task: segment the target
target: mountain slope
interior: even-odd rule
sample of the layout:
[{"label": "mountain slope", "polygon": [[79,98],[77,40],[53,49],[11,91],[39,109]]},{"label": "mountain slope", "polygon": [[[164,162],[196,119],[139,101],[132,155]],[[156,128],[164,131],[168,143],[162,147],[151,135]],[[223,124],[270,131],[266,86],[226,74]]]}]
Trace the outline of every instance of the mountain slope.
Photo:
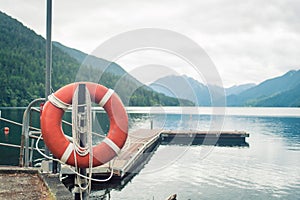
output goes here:
[{"label": "mountain slope", "polygon": [[300,70],[296,71],[297,70],[292,70],[281,76],[266,80],[257,86],[250,89],[242,93],[241,96],[244,98],[251,98],[255,97],[266,96],[285,91],[292,89],[296,86],[297,86],[300,80]]},{"label": "mountain slope", "polygon": [[[96,68],[100,68],[101,71],[108,73],[112,73],[112,74],[121,76],[128,73],[122,68],[122,67],[117,64],[113,62],[108,61],[104,59],[96,57],[92,55],[89,55],[85,53],[75,49],[67,47],[62,44],[58,42],[53,42],[53,45],[57,47],[75,59],[80,63],[84,63],[85,65],[89,65]],[[135,78],[132,77],[133,80],[136,81]]]},{"label": "mountain slope", "polygon": [[[227,105],[232,106],[262,106],[258,103],[263,100],[274,96],[287,91],[292,90],[296,87],[297,87],[300,82],[300,70],[296,71],[297,70],[292,70],[281,76],[275,78],[269,79],[263,82],[258,85],[247,90],[243,92],[238,95],[232,95],[228,96],[227,101]],[[284,101],[280,104],[284,105]]]},{"label": "mountain slope", "polygon": [[244,91],[249,89],[255,86],[255,84],[253,83],[249,83],[247,84],[237,85],[227,88],[225,88],[226,96],[233,95],[237,95]]},{"label": "mountain slope", "polygon": [[[229,88],[224,88],[227,96],[227,106],[277,106],[281,107],[288,106],[300,106],[300,70],[291,70],[284,75],[267,80],[256,86],[253,84],[248,84],[236,86]],[[153,89],[168,96],[183,98],[195,102],[196,105],[201,106],[211,106],[211,97],[207,86],[187,76],[168,76],[159,79],[150,85]],[[223,89],[213,86],[215,92]]]},{"label": "mountain slope", "polygon": [[299,84],[293,88],[293,89],[285,91],[270,97],[259,100],[257,102],[253,102],[253,106],[273,107],[300,107],[300,84]]},{"label": "mountain slope", "polygon": [[[38,35],[33,31],[23,26],[23,24],[5,14],[0,11],[0,68],[1,72],[0,83],[0,106],[25,106],[32,100],[39,97],[44,97],[44,83],[45,77],[44,73],[45,63],[45,39]],[[62,86],[74,80],[75,74],[79,66],[77,61],[55,47],[53,49],[53,76],[52,83],[53,89],[57,89]]]},{"label": "mountain slope", "polygon": [[[44,97],[45,85],[45,39],[26,27],[21,23],[0,11],[0,70],[1,74],[0,79],[0,107],[6,107],[27,106],[33,99],[37,98]],[[165,106],[192,105],[190,101],[167,97],[163,94],[159,94],[150,89],[139,82],[123,70],[119,65],[105,60],[92,57],[91,62],[80,67],[81,63],[78,61],[84,59],[85,54],[72,48],[68,53],[68,48],[61,45],[53,45],[52,88],[54,91],[67,84],[78,80],[85,81],[90,81],[97,82],[115,90],[119,95],[125,105],[142,106],[161,105]],[[109,65],[106,71],[102,66],[107,66],[108,63]],[[73,53],[74,55],[70,57],[69,53]]]},{"label": "mountain slope", "polygon": [[181,98],[183,99],[187,99],[195,103],[196,105],[201,106],[209,106],[211,105],[211,101],[209,92],[207,87],[203,84],[189,77],[185,76],[166,76],[155,81],[154,83],[150,84],[150,87],[156,91],[160,92],[168,96]]},{"label": "mountain slope", "polygon": [[[116,63],[108,61],[107,60],[90,55],[87,54],[75,49],[67,47],[57,42],[53,44],[63,51],[68,54],[79,62],[84,64],[79,71],[77,78],[85,80],[92,80],[96,82],[100,82],[108,87],[113,88],[119,95],[125,104],[126,105],[140,106],[145,105],[164,105],[173,106],[178,105],[187,106],[193,105],[193,103],[187,100],[165,95],[154,91],[149,87],[140,82],[128,73],[120,66]],[[114,77],[114,79],[108,79],[108,77]],[[87,74],[87,70],[89,73]]]},{"label": "mountain slope", "polygon": [[[193,102],[199,106],[211,106],[211,95],[209,90],[207,86],[190,77],[185,76],[167,76],[159,79],[150,85],[151,88],[168,96],[174,97],[178,96],[180,98],[187,99]],[[238,94],[254,86],[254,84],[245,84],[243,85],[234,86],[229,88],[225,88],[225,95],[232,94]],[[210,86],[214,91],[221,94],[223,89],[223,88],[216,86]]]}]

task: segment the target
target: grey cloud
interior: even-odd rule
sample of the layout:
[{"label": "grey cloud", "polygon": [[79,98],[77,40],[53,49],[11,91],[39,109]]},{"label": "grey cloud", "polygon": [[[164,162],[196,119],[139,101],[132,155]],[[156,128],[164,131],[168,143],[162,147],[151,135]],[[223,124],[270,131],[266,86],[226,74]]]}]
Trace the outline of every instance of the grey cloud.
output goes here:
[{"label": "grey cloud", "polygon": [[[100,44],[113,36],[133,29],[149,27],[169,29],[186,35],[203,47],[216,65],[226,85],[230,85],[248,82],[259,82],[267,78],[282,74],[288,70],[300,68],[300,0],[253,0],[249,1],[233,0],[219,0],[201,1],[197,0],[183,1],[160,0],[150,1],[140,0],[118,1],[100,1],[96,0],[78,1],[65,0],[63,1],[53,1],[53,38],[67,45],[84,51],[88,53],[93,51]],[[1,9],[22,21],[40,34],[45,35],[45,2],[38,0],[29,0],[25,1],[19,0],[0,0]]]}]

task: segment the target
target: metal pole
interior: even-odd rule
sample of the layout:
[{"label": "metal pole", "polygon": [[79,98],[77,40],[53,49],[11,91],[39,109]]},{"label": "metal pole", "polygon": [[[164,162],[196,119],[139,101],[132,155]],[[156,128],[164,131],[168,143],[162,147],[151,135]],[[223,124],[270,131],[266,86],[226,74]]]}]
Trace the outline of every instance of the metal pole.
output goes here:
[{"label": "metal pole", "polygon": [[[79,84],[78,89],[78,106],[77,110],[78,112],[78,116],[82,116],[79,120],[79,124],[77,124],[78,127],[80,131],[80,146],[82,147],[86,147],[86,132],[80,130],[84,130],[83,128],[87,126],[86,115],[86,105],[85,107],[86,101],[86,88],[85,84]],[[79,168],[78,172],[84,176],[86,176],[87,175],[86,170],[85,168]],[[81,197],[80,193],[75,193],[75,200],[80,200],[81,198]],[[87,197],[87,192],[85,191],[83,191],[82,198],[82,200],[85,200]],[[76,183],[75,181],[75,185],[77,184],[81,184],[82,187],[86,187],[86,180],[82,180],[84,181],[81,183]],[[80,179],[82,179],[81,176]],[[77,180],[76,177],[75,180]]]},{"label": "metal pole", "polygon": [[45,97],[47,101],[50,94],[51,90],[51,77],[52,59],[52,41],[51,37],[52,27],[52,0],[47,0],[47,11],[46,36],[46,68],[45,87]]},{"label": "metal pole", "polygon": [[[52,62],[52,0],[47,0],[47,10],[46,29],[46,68],[45,87],[45,96],[47,102],[48,98],[48,97],[51,93],[51,82]],[[58,163],[55,161],[53,161],[52,164],[52,171],[53,173],[57,173],[57,167]],[[45,151],[48,156],[50,155],[49,149],[45,146]]]}]

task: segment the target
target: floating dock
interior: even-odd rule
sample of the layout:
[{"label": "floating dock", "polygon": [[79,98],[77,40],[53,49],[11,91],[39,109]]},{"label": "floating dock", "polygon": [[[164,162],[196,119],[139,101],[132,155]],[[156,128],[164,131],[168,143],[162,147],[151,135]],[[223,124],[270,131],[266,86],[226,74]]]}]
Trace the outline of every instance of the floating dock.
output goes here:
[{"label": "floating dock", "polygon": [[[147,159],[151,153],[155,150],[159,143],[160,133],[161,135],[162,130],[153,130],[141,129],[129,134],[125,145],[118,156],[115,160],[113,164],[114,175],[122,178],[129,173],[135,173],[137,170],[139,165]],[[97,167],[93,169],[93,173],[98,174],[96,173],[105,171],[110,173],[110,167],[108,163],[107,164]]]},{"label": "floating dock", "polygon": [[[122,182],[126,184],[126,180],[129,180],[140,171],[143,166],[147,163],[156,149],[160,144],[177,145],[205,145],[228,146],[248,146],[244,138],[249,137],[249,134],[243,131],[197,131],[175,130],[147,129],[140,129],[129,134],[125,145],[111,167],[109,163],[93,168],[93,177],[102,179],[103,178],[107,178],[111,173],[112,168],[113,170],[113,177],[107,184],[114,184],[111,182]],[[74,175],[71,171],[63,167],[61,172],[65,175],[70,176]],[[74,183],[71,180],[70,184]]]},{"label": "floating dock", "polygon": [[194,131],[174,130],[170,130],[168,131],[166,130],[162,132],[160,136],[161,140],[161,144],[168,144],[173,145],[171,144],[192,145],[206,145],[229,146],[248,146],[248,142],[247,144],[244,138],[249,137],[249,133],[247,133],[244,131]]}]

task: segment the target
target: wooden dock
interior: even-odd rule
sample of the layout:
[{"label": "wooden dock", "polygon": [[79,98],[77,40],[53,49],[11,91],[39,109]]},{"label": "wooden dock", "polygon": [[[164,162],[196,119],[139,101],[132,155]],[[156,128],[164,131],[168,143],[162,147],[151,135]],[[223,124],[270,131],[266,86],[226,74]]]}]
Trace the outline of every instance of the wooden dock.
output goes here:
[{"label": "wooden dock", "polygon": [[[139,171],[144,165],[151,157],[153,153],[159,144],[160,139],[160,135],[162,131],[161,129],[152,129],[154,130],[146,129],[140,129],[128,134],[128,137],[124,147],[122,149],[118,156],[117,156],[113,162],[113,166],[111,168],[110,163],[107,163],[98,167],[93,168],[93,177],[101,179],[104,179],[110,176],[111,172],[111,169],[113,169],[113,176],[112,181],[119,181],[125,177],[125,175],[127,179],[127,176],[131,177],[138,173]],[[67,176],[73,175],[73,172],[66,167],[62,167],[62,174],[69,175]]]},{"label": "wooden dock", "polygon": [[[125,145],[118,156],[115,160],[113,164],[114,175],[122,178],[129,173],[133,173],[137,172],[138,165],[145,161],[158,144],[160,135],[163,130],[155,129],[152,130],[148,129],[140,129],[129,134]],[[107,164],[94,168],[93,171],[96,175],[98,173],[109,172],[110,174],[110,167],[108,163]]]},{"label": "wooden dock", "polygon": [[[243,131],[193,131],[181,130],[141,129],[128,134],[129,135],[125,145],[111,167],[109,163],[93,168],[93,177],[98,178],[107,178],[110,174],[113,168],[113,177],[110,182],[115,181],[119,181],[129,180],[140,171],[143,166],[147,163],[156,149],[160,144],[177,145],[207,145],[230,146],[247,146],[245,139],[249,134]],[[72,175],[72,172],[63,167],[61,172],[64,174]]]}]

